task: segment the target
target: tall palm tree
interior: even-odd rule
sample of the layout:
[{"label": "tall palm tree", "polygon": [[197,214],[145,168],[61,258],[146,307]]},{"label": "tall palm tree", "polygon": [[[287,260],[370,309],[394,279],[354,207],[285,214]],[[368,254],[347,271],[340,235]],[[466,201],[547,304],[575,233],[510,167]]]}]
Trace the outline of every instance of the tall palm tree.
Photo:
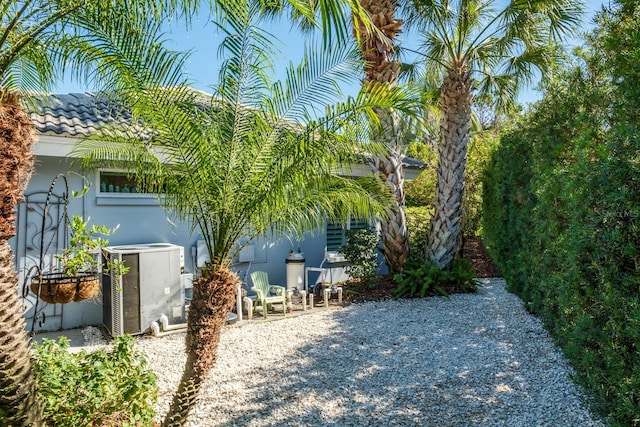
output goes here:
[{"label": "tall palm tree", "polygon": [[[386,152],[373,158],[371,165],[374,170],[378,172],[396,198],[387,220],[381,220],[381,238],[384,256],[390,275],[402,272],[409,253],[408,231],[406,222],[404,180],[404,174],[402,165],[403,145],[401,140],[400,117],[395,113],[381,109],[376,112],[383,125],[373,138],[386,147]],[[361,7],[371,18],[371,25],[364,25],[356,15],[353,19],[355,36],[359,39],[365,74],[364,87],[373,89],[381,85],[396,86],[400,72],[400,63],[396,58],[394,45],[397,36],[401,31],[402,20],[396,18],[397,0],[359,0]]]},{"label": "tall palm tree", "polygon": [[217,25],[227,35],[221,45],[224,61],[213,96],[180,87],[139,92],[130,105],[137,120],[147,125],[153,138],[151,146],[133,135],[115,140],[111,145],[97,140],[92,147],[86,144],[78,150],[87,168],[100,165],[125,167],[146,185],[161,181],[162,204],[179,218],[189,221],[205,242],[211,261],[194,284],[194,293],[189,313],[186,339],[187,359],[181,380],[163,426],[184,425],[201,386],[214,363],[221,330],[235,301],[235,289],[240,280],[229,266],[247,242],[259,235],[294,235],[301,238],[303,232],[322,228],[326,220],[343,220],[350,214],[366,218],[382,215],[392,198],[375,178],[352,178],[336,174],[355,161],[371,122],[375,123],[374,107],[388,107],[401,101],[399,91],[380,90],[362,93],[355,99],[330,107],[339,93],[335,82],[356,75],[351,71],[361,67],[357,51],[340,48],[319,55],[308,49],[300,65],[288,68],[285,82],[272,82],[271,77],[273,52],[272,37],[260,28],[263,11],[257,7],[237,5],[218,17]]},{"label": "tall palm tree", "polygon": [[507,107],[514,101],[521,86],[530,83],[538,72],[545,74],[553,62],[557,60],[555,42],[571,32],[579,23],[583,7],[582,2],[573,0],[512,0],[499,10],[493,0],[413,0],[407,7],[408,22],[419,31],[422,42],[419,53],[424,56],[425,73],[440,83],[439,103],[442,114],[440,122],[435,213],[432,218],[427,255],[440,268],[448,268],[461,247],[462,201],[465,168],[474,93],[487,94],[497,100],[497,108]]},{"label": "tall palm tree", "polygon": [[18,298],[17,285],[18,279],[13,267],[13,255],[7,239],[15,235],[14,216],[14,209],[16,202],[20,198],[31,173],[32,161],[30,147],[35,135],[35,127],[27,114],[23,111],[19,98],[15,92],[0,92],[0,196],[3,203],[0,220],[0,397],[0,419],[8,421],[8,425],[39,425],[41,421],[41,412],[35,398],[35,381],[31,370],[29,350],[21,304]]},{"label": "tall palm tree", "polygon": [[[30,150],[35,137],[35,128],[24,111],[19,92],[27,94],[31,91],[48,90],[61,71],[69,68],[81,74],[77,76],[92,78],[96,84],[107,83],[114,88],[129,85],[125,75],[132,69],[140,67],[151,71],[148,76],[162,81],[163,68],[154,70],[145,59],[150,51],[158,58],[161,49],[158,39],[161,9],[176,4],[147,1],[130,2],[122,1],[55,0],[6,0],[0,4],[0,262],[0,415],[3,425],[21,426],[42,425],[42,412],[35,395],[35,380],[32,372],[29,353],[29,342],[25,329],[22,306],[18,300],[17,277],[13,265],[13,254],[7,241],[15,235],[14,216],[15,206],[28,182],[33,164]],[[168,64],[180,58],[166,53],[164,58]]]}]

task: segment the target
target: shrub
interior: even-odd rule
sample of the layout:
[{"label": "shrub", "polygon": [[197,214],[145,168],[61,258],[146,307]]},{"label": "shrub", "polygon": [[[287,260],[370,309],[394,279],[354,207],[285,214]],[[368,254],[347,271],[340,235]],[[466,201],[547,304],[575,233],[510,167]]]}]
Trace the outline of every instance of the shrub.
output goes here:
[{"label": "shrub", "polygon": [[369,281],[375,274],[378,267],[377,258],[378,253],[377,248],[379,238],[376,232],[364,229],[358,230],[347,230],[346,235],[346,243],[341,247],[340,251],[350,263],[346,268],[346,272],[354,279],[365,281]]},{"label": "shrub", "polygon": [[427,206],[433,206],[435,202],[436,174],[436,166],[438,159],[436,144],[430,144],[411,142],[407,149],[407,155],[422,160],[428,165],[426,169],[422,171],[416,179],[406,182],[405,187],[406,207]]},{"label": "shrub", "polygon": [[[522,298],[529,309],[540,316],[575,368],[577,380],[586,387],[600,413],[611,418],[611,425],[640,426],[640,256],[640,161],[640,130],[637,117],[640,101],[637,58],[640,53],[640,38],[629,37],[637,28],[640,5],[621,9],[600,22],[606,24],[594,35],[592,51],[583,52],[579,66],[565,71],[554,81],[548,82],[545,95],[519,125],[504,136],[485,177],[484,222],[485,239],[511,290]],[[626,47],[622,56],[613,42],[608,49],[599,38],[603,33],[607,40],[621,38]],[[620,69],[625,64],[631,68]]]},{"label": "shrub", "polygon": [[464,236],[479,236],[482,232],[482,204],[483,196],[482,179],[489,162],[491,152],[497,147],[499,139],[490,131],[483,132],[474,134],[470,140],[468,147],[467,162],[465,173],[464,183],[462,223]]},{"label": "shrub", "polygon": [[408,297],[418,297],[423,298],[437,293],[443,296],[448,296],[450,292],[465,292],[463,293],[475,292],[477,288],[477,283],[474,279],[475,273],[471,262],[465,259],[458,259],[453,262],[450,271],[441,269],[431,262],[426,262],[422,259],[413,255],[405,266],[404,273],[394,275],[394,279],[398,285],[395,291],[395,298]]},{"label": "shrub", "polygon": [[125,336],[114,339],[111,349],[88,353],[84,351],[74,354],[68,352],[69,340],[63,336],[58,341],[45,339],[42,344],[34,344],[34,363],[38,387],[38,399],[44,403],[44,416],[46,424],[60,427],[91,426],[134,426],[139,427],[152,425],[154,414],[153,405],[157,398],[156,376],[147,366],[146,359],[133,349],[133,338]]},{"label": "shrub", "polygon": [[431,217],[434,210],[432,206],[421,206],[419,207],[406,207],[406,213],[407,225],[409,232],[409,244],[411,253],[417,256],[423,256],[426,252]]}]

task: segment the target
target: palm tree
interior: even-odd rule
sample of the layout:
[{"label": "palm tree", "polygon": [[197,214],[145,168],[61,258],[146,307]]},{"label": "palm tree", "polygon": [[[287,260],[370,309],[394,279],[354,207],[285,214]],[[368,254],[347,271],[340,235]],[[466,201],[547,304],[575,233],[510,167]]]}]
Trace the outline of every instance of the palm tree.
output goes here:
[{"label": "palm tree", "polygon": [[194,293],[189,313],[186,342],[187,359],[181,380],[163,426],[184,425],[201,385],[214,363],[221,330],[234,303],[238,277],[229,267],[245,244],[258,235],[286,235],[300,237],[304,231],[323,228],[325,220],[344,220],[350,214],[365,218],[383,214],[391,199],[380,181],[373,178],[355,178],[337,174],[353,162],[375,116],[374,107],[386,108],[402,100],[398,91],[379,90],[361,93],[357,98],[329,107],[339,94],[336,81],[355,76],[354,70],[361,66],[357,50],[335,48],[323,55],[308,50],[299,67],[289,67],[285,82],[271,82],[272,37],[259,28],[263,12],[257,6],[237,6],[219,17],[217,25],[227,35],[220,46],[225,59],[212,97],[183,87],[153,90],[137,94],[131,105],[135,117],[148,126],[153,137],[151,146],[133,135],[106,144],[98,141],[91,147],[85,144],[79,151],[86,167],[113,166],[125,167],[146,185],[161,181],[162,204],[179,218],[187,221],[203,236],[211,261],[194,284]]},{"label": "palm tree", "polygon": [[[42,412],[35,395],[35,380],[31,367],[28,338],[25,329],[22,306],[18,298],[17,277],[13,265],[13,254],[7,241],[15,235],[14,216],[15,206],[28,182],[33,165],[31,146],[35,137],[35,128],[23,108],[20,92],[28,94],[32,91],[49,89],[61,70],[72,69],[81,77],[91,78],[96,84],[109,83],[110,88],[125,87],[128,83],[124,76],[132,69],[138,67],[154,71],[147,75],[161,81],[164,68],[154,70],[145,59],[151,51],[157,58],[161,49],[158,40],[160,11],[172,3],[108,1],[70,0],[7,0],[0,7],[0,201],[0,310],[0,415],[3,425],[24,426],[38,426],[42,424]],[[165,52],[164,59],[170,63],[180,58]]]},{"label": "palm tree", "polygon": [[[403,149],[401,138],[400,119],[398,115],[390,111],[378,110],[379,119],[384,125],[373,138],[387,148],[383,155],[375,156],[371,162],[372,168],[378,172],[396,199],[387,220],[381,220],[381,239],[386,263],[391,276],[402,272],[409,253],[409,243],[405,209],[404,174],[402,165]],[[354,15],[354,35],[359,39],[365,74],[364,87],[374,88],[380,85],[396,86],[401,66],[396,58],[394,44],[403,21],[396,18],[397,0],[360,0],[359,3],[371,18],[371,25],[365,25]]]},{"label": "palm tree", "polygon": [[448,268],[461,248],[462,200],[467,151],[474,93],[487,94],[496,100],[496,108],[507,107],[514,102],[519,88],[533,80],[537,72],[545,74],[556,59],[554,43],[573,30],[579,22],[583,2],[572,0],[512,0],[502,9],[495,9],[493,0],[414,0],[407,8],[407,21],[420,32],[422,43],[419,53],[424,56],[424,72],[439,82],[439,103],[442,115],[440,122],[435,213],[432,218],[427,255],[440,268]]},{"label": "palm tree", "polygon": [[31,173],[32,161],[30,147],[35,135],[35,127],[27,114],[23,111],[17,93],[2,92],[0,102],[0,172],[0,195],[4,205],[0,210],[2,214],[0,218],[0,393],[3,397],[0,401],[0,419],[7,420],[9,425],[41,425],[41,412],[35,398],[35,380],[31,370],[29,348],[25,328],[22,308],[18,298],[17,287],[18,278],[13,265],[13,255],[7,239],[15,235],[14,216],[15,201],[19,200]]}]

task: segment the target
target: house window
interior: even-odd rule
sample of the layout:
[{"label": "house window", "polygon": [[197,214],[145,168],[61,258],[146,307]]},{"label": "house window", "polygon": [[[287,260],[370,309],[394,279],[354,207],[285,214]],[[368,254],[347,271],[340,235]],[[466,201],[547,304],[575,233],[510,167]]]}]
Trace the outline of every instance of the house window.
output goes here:
[{"label": "house window", "polygon": [[142,205],[157,206],[159,202],[158,193],[162,186],[152,184],[146,187],[136,180],[137,175],[115,170],[96,170],[96,203],[99,205],[121,206],[126,205]]},{"label": "house window", "polygon": [[358,230],[369,229],[369,223],[365,220],[351,219],[345,223],[347,224],[341,224],[328,222],[326,228],[327,250],[328,252],[338,251],[346,242],[346,230]]},{"label": "house window", "polygon": [[152,184],[145,188],[136,180],[136,176],[133,174],[128,174],[124,172],[101,170],[98,178],[100,194],[109,194],[116,193],[119,195],[140,193],[141,194],[157,194],[159,187]]},{"label": "house window", "polygon": [[99,173],[100,193],[119,193],[123,194],[130,193],[139,193],[140,191],[136,182],[135,177],[121,172],[107,171],[100,171]]}]

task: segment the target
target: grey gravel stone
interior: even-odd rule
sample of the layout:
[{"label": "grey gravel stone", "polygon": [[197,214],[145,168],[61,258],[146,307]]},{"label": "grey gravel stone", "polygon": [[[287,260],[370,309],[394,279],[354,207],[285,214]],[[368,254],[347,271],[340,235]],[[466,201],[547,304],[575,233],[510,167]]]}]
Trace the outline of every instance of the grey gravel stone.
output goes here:
[{"label": "grey gravel stone", "polygon": [[[606,422],[596,419],[586,407],[583,395],[571,381],[572,370],[537,319],[527,313],[520,299],[506,292],[502,279],[484,280],[478,293],[425,299],[373,302],[333,310],[319,309],[305,315],[266,323],[238,325],[224,329],[219,347],[217,364],[205,384],[187,425],[191,427],[234,426],[262,427],[273,426],[606,426]],[[181,374],[185,357],[182,333],[161,338],[139,338],[135,346],[145,353],[158,377],[160,396],[157,408],[159,420],[166,411]]]}]

